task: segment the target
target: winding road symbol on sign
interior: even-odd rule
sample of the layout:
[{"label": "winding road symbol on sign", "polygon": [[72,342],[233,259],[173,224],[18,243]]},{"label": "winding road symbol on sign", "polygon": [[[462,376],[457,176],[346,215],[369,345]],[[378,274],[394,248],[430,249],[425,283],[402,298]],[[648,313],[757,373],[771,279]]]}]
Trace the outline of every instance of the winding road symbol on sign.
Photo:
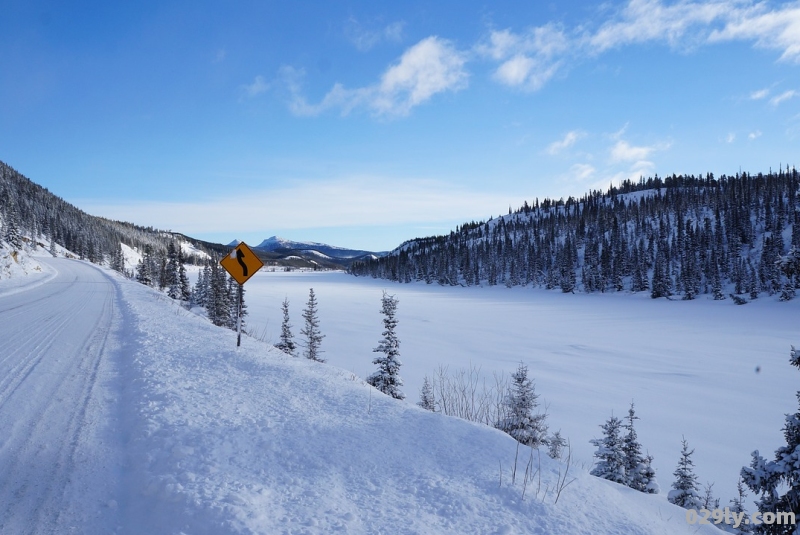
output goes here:
[{"label": "winding road symbol on sign", "polygon": [[244,259],[245,255],[241,249],[237,248],[236,251],[236,257],[239,264],[241,265],[244,277],[248,277],[248,269],[247,265],[244,261]]},{"label": "winding road symbol on sign", "polygon": [[264,265],[258,257],[244,242],[242,242],[219,262],[222,266],[239,284],[243,284]]}]

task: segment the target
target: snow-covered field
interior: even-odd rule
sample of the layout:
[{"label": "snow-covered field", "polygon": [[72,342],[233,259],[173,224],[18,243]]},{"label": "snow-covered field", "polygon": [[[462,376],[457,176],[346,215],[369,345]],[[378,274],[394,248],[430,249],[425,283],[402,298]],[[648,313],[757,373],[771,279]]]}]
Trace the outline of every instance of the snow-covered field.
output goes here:
[{"label": "snow-covered field", "polygon": [[[241,534],[417,534],[482,533],[505,534],[661,534],[718,533],[713,526],[688,526],[683,511],[662,500],[590,476],[574,464],[557,504],[555,490],[567,467],[542,456],[540,473],[524,487],[522,473],[530,455],[522,451],[515,485],[510,481],[516,442],[495,429],[432,413],[379,394],[351,373],[336,367],[335,342],[333,314],[334,298],[346,310],[354,300],[375,311],[380,286],[329,275],[304,275],[295,285],[312,281],[329,302],[320,301],[323,326],[328,331],[330,365],[287,357],[254,338],[245,337],[237,350],[234,332],[213,326],[153,290],[81,261],[41,258],[55,274],[51,280],[12,295],[0,296],[0,336],[15,343],[2,345],[3,388],[0,392],[0,416],[5,433],[0,438],[0,494],[4,504],[0,528],[4,533]],[[405,317],[407,325],[433,318],[437,301],[453,309],[452,296],[420,287],[420,297],[429,301],[427,314]],[[281,281],[289,293],[292,276],[279,280],[266,274],[269,289]],[[449,319],[441,338],[459,333]],[[401,298],[412,314],[411,293],[402,293]],[[518,305],[497,299],[496,308]],[[356,322],[350,335],[365,335]],[[459,343],[441,344],[442,352]]]},{"label": "snow-covered field", "polygon": [[800,300],[784,303],[765,296],[745,306],[702,298],[695,301],[652,300],[646,294],[566,294],[556,291],[498,287],[475,288],[445,287],[421,283],[399,284],[336,273],[261,272],[245,284],[250,329],[256,336],[275,342],[280,332],[282,299],[288,296],[295,337],[299,336],[308,289],[313,286],[318,302],[324,354],[330,364],[349,370],[363,378],[373,371],[372,358],[381,335],[380,296],[384,289],[398,297],[398,329],[407,401],[416,402],[424,376],[431,376],[440,364],[453,370],[477,365],[490,379],[493,372],[511,373],[521,361],[528,365],[542,400],[548,404],[550,428],[570,438],[578,459],[589,466],[595,448],[588,441],[600,435],[599,427],[610,415],[625,416],[632,400],[636,404],[639,438],[654,460],[663,494],[670,488],[684,436],[690,444],[701,485],[711,481],[723,505],[734,496],[739,469],[750,462],[750,452],[757,449],[769,457],[782,442],[783,414],[795,411],[799,378],[788,362],[790,345],[800,346]]}]

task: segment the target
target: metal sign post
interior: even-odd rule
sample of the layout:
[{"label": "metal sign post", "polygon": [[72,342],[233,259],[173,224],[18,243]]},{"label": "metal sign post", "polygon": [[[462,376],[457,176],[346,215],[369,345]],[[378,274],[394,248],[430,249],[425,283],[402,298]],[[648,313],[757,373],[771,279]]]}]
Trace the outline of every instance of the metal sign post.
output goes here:
[{"label": "metal sign post", "polygon": [[239,283],[238,288],[238,299],[237,322],[237,347],[239,347],[241,343],[241,321],[242,311],[243,289],[243,285]]}]

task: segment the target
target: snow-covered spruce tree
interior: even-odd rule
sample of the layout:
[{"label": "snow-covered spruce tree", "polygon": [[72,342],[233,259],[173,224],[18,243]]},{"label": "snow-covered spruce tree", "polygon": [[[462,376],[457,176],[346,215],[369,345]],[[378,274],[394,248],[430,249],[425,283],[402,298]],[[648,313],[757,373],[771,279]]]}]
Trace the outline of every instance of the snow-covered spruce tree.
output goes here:
[{"label": "snow-covered spruce tree", "polygon": [[283,319],[281,329],[280,341],[275,346],[275,347],[288,354],[296,357],[296,345],[294,341],[294,336],[291,330],[292,326],[290,322],[289,309],[289,303],[288,298],[285,298],[282,304]]},{"label": "snow-covered spruce tree", "polygon": [[657,494],[660,492],[660,488],[657,482],[655,470],[652,466],[653,457],[649,454],[644,457],[643,463],[640,466],[641,481],[644,486],[643,492],[651,494]]},{"label": "snow-covered spruce tree", "polygon": [[619,433],[621,433],[622,421],[618,418],[612,415],[604,424],[600,426],[603,431],[603,437],[599,439],[592,439],[590,442],[598,448],[593,457],[598,459],[590,474],[605,479],[625,485],[627,482],[625,471],[625,455],[623,451],[623,440]]},{"label": "snow-covered spruce tree", "polygon": [[702,509],[712,510],[719,509],[720,502],[719,498],[714,498],[713,493],[713,488],[714,484],[708,481],[704,488],[704,492],[702,498]]},{"label": "snow-covered spruce tree", "polygon": [[9,196],[6,200],[3,235],[3,239],[14,249],[18,250],[22,248],[22,234],[19,225],[19,214],[17,208],[17,203],[14,196]]},{"label": "snow-covered spruce tree", "polygon": [[179,266],[178,249],[173,241],[168,244],[167,262],[165,272],[166,279],[164,283],[167,288],[167,293],[169,297],[178,300],[181,296],[181,288],[179,276]]},{"label": "snow-covered spruce tree", "polygon": [[178,258],[178,281],[180,289],[180,300],[188,302],[191,297],[191,288],[185,267],[186,257],[183,253],[179,244],[177,252]]},{"label": "snow-covered spruce tree", "polygon": [[425,376],[420,392],[420,398],[417,405],[424,409],[432,412],[436,412],[435,395],[434,390],[427,376]]},{"label": "snow-covered spruce tree", "polygon": [[210,290],[211,269],[208,262],[198,274],[198,278],[191,294],[191,301],[193,305],[206,307]]},{"label": "snow-covered spruce tree", "polygon": [[562,456],[563,452],[563,448],[567,445],[567,441],[560,435],[560,430],[557,430],[552,436],[548,438],[547,442],[548,446],[548,454],[552,459],[560,460]]},{"label": "snow-covered spruce tree", "polygon": [[503,415],[495,427],[510,435],[522,444],[535,448],[545,443],[547,434],[546,413],[533,413],[538,406],[538,396],[535,392],[535,384],[527,377],[528,371],[527,367],[521,363],[511,377],[511,381],[503,403]]},{"label": "snow-covered spruce tree", "polygon": [[[737,484],[737,496],[730,501],[730,510],[732,515],[736,515],[735,518],[744,519],[743,513],[746,517],[746,510],[744,506],[746,493],[741,476]],[[740,521],[738,527],[734,528],[732,524],[720,524],[719,527],[724,531],[738,535],[744,535],[753,533],[753,524],[746,524],[742,521]]]},{"label": "snow-covered spruce tree", "polygon": [[229,326],[232,306],[226,280],[226,274],[223,268],[219,265],[218,261],[211,261],[211,279],[209,285],[209,293],[207,301],[206,308],[209,319],[214,325],[221,326]]},{"label": "snow-covered spruce tree", "polygon": [[120,273],[125,273],[124,258],[122,248],[120,242],[114,250],[110,258],[110,268]]},{"label": "snow-covered spruce tree", "polygon": [[622,448],[625,460],[624,462],[626,478],[626,485],[641,492],[650,493],[658,493],[658,486],[655,480],[655,473],[651,465],[652,457],[643,455],[641,445],[638,441],[638,437],[634,427],[634,421],[639,418],[635,416],[634,403],[632,402],[626,419],[626,423],[622,425],[626,432],[623,438],[623,444]]},{"label": "snow-covered spruce tree", "polygon": [[399,348],[400,342],[395,331],[398,322],[396,318],[396,311],[398,300],[393,296],[384,291],[381,299],[384,330],[382,334],[383,338],[373,352],[384,354],[374,358],[373,363],[378,365],[378,369],[367,378],[367,383],[375,387],[382,392],[396,399],[404,400],[405,396],[400,389],[403,385],[402,379],[399,375],[399,369],[402,364],[399,358]]},{"label": "snow-covered spruce tree", "polygon": [[689,451],[687,442],[684,437],[682,441],[682,447],[681,458],[675,471],[673,474],[676,478],[672,485],[672,490],[670,490],[667,497],[669,502],[687,509],[694,509],[698,510],[702,508],[703,501],[699,493],[698,488],[697,476],[694,473],[694,464],[691,457],[695,450]]},{"label": "snow-covered spruce tree", "polygon": [[320,349],[321,342],[325,335],[322,335],[319,328],[319,320],[317,316],[317,303],[313,288],[309,290],[309,299],[303,313],[305,324],[301,332],[304,337],[304,343],[300,345],[304,346],[303,356],[311,360],[319,362],[326,362],[321,356],[322,351]]},{"label": "snow-covered spruce tree", "polygon": [[149,254],[147,251],[139,261],[136,268],[136,280],[140,283],[149,286],[153,286],[153,278],[151,270]]},{"label": "snow-covered spruce tree", "polygon": [[[760,498],[755,502],[757,510],[763,513],[794,513],[796,517],[800,517],[800,409],[795,413],[786,415],[783,429],[786,445],[778,448],[775,452],[775,461],[768,461],[761,456],[757,450],[752,453],[751,466],[742,468],[741,477],[745,485]],[[771,525],[763,524],[754,527],[753,533],[764,534],[788,534],[797,533],[791,525],[775,523]],[[800,369],[800,352],[792,346],[790,354],[790,364]],[[795,395],[800,403],[800,390]]]}]

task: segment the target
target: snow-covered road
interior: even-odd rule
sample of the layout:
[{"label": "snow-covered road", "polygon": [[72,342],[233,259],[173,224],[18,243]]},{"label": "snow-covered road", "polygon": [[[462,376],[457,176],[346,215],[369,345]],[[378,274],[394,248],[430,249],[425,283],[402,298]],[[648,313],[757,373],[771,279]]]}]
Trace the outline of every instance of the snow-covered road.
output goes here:
[{"label": "snow-covered road", "polygon": [[[116,502],[110,497],[120,456],[112,428],[115,420],[114,357],[120,346],[115,330],[120,326],[118,288],[104,272],[85,263],[64,259],[48,259],[45,263],[58,271],[53,279],[35,287],[0,298],[0,466],[4,467],[0,480],[0,533],[31,534],[84,532],[96,523],[107,526],[116,512]],[[107,482],[98,488],[97,481]]]}]

